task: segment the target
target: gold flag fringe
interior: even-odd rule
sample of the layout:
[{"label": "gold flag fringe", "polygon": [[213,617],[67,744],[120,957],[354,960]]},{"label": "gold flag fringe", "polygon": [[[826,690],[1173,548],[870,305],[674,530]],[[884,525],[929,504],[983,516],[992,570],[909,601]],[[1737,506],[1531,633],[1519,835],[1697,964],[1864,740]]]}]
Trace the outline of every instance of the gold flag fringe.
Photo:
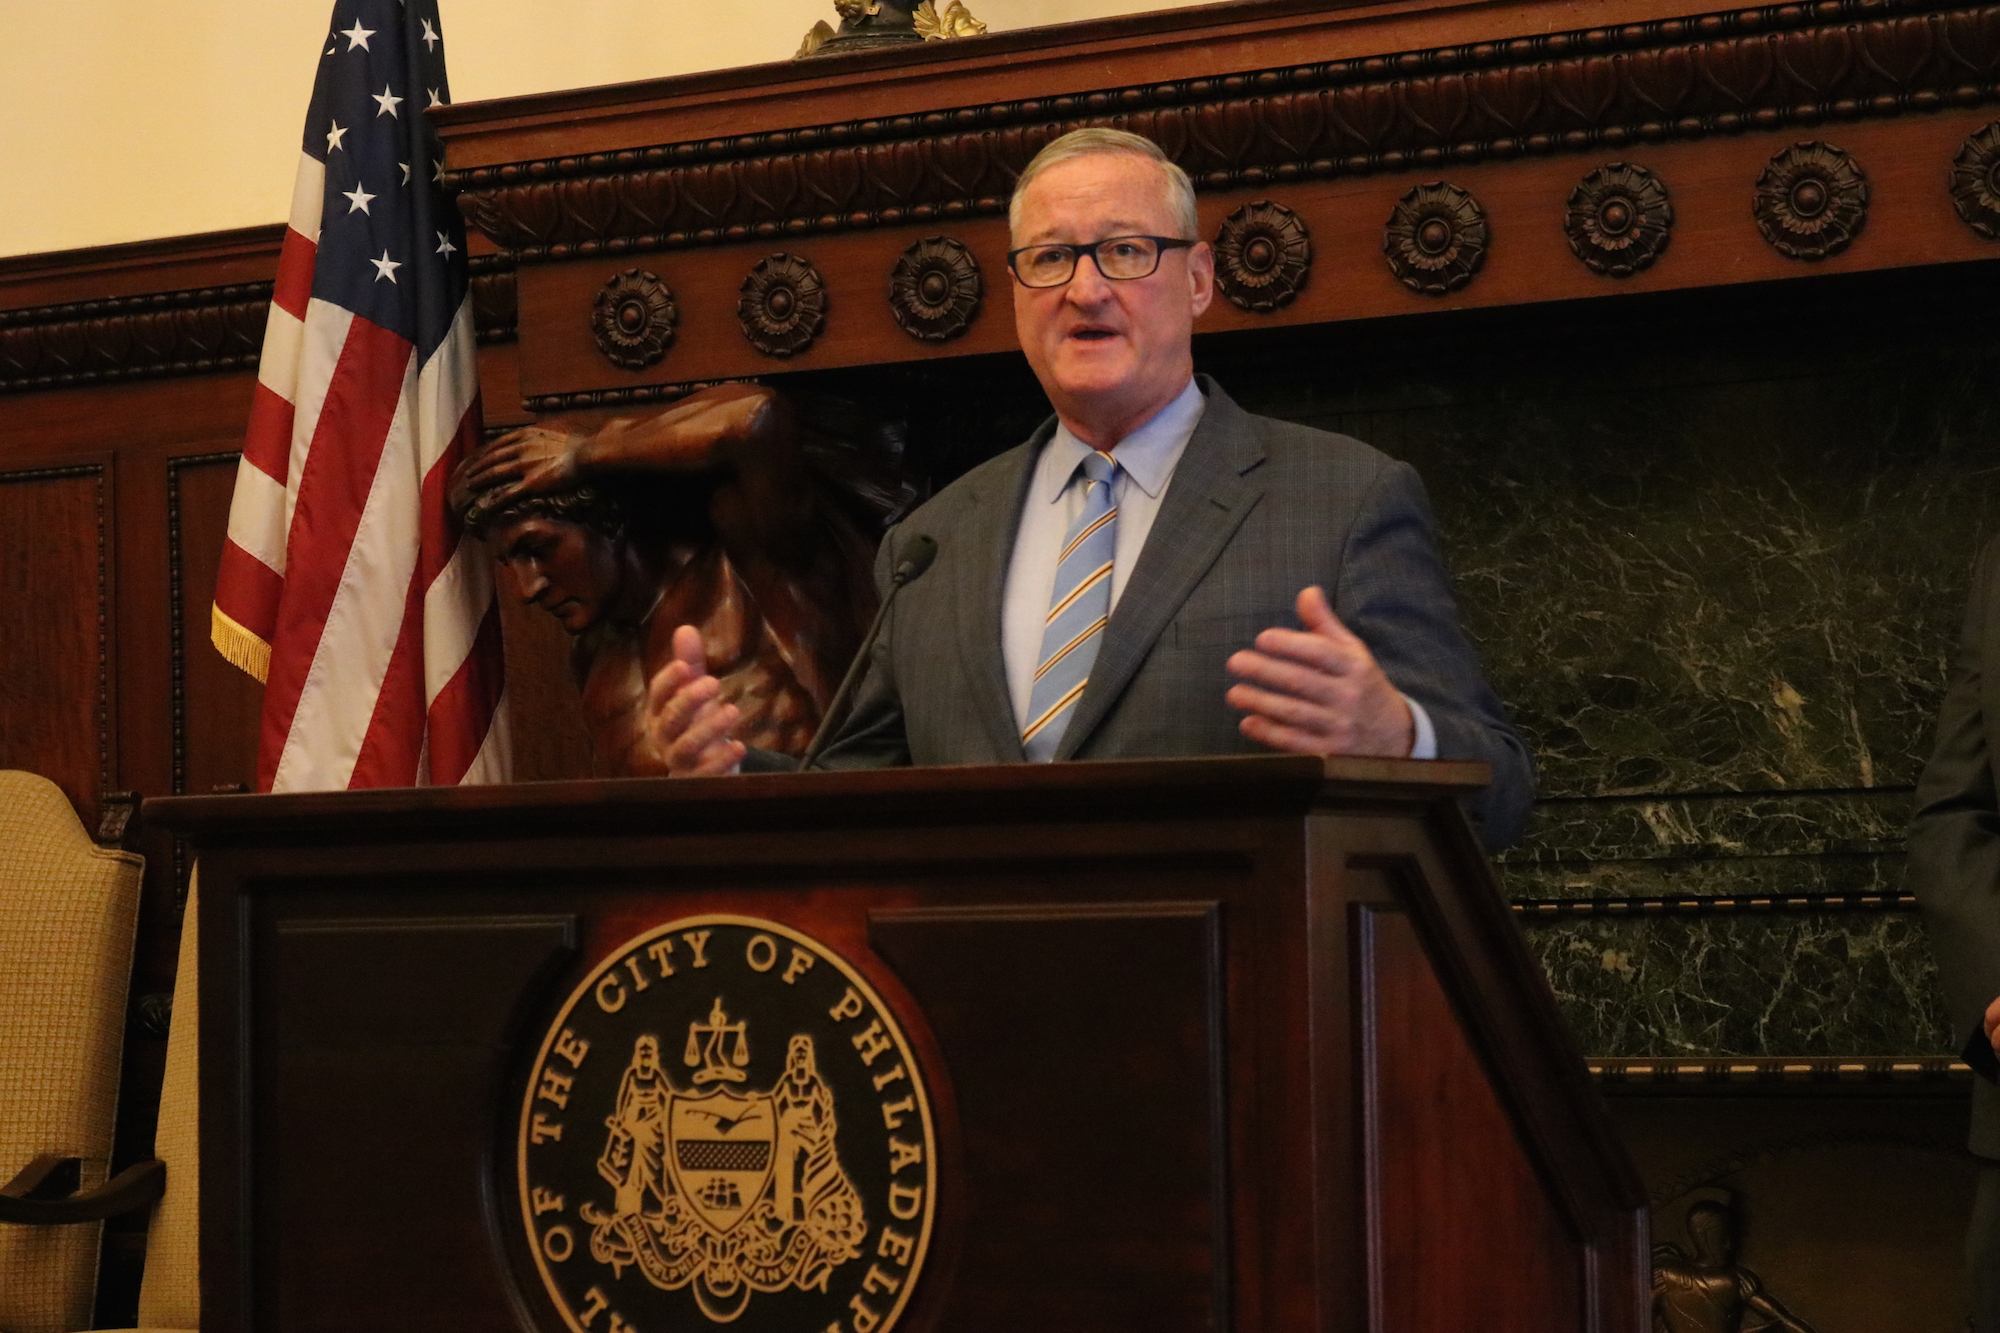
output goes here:
[{"label": "gold flag fringe", "polygon": [[221,655],[233,665],[251,675],[260,683],[265,683],[268,673],[271,649],[268,643],[225,614],[217,607],[212,606],[211,638],[214,645]]}]

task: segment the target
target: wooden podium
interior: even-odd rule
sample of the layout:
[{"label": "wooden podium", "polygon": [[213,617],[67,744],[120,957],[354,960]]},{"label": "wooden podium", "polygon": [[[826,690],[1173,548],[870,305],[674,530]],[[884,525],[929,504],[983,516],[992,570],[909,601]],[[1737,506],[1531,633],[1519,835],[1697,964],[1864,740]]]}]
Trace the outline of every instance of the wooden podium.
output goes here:
[{"label": "wooden podium", "polygon": [[[1636,1333],[1649,1326],[1645,1199],[1454,797],[1484,781],[1478,765],[1266,757],[148,801],[145,818],[191,840],[200,856],[203,1326],[206,1329],[1382,1330],[1385,1333]],[[648,1273],[681,1273],[748,1215],[779,1240],[805,1235],[806,1195],[852,1204],[793,1251],[828,1261],[792,1271],[792,1286],[731,1287],[738,1271],[670,1290]],[[680,1270],[634,1267],[631,1239],[668,1235],[670,1222],[712,1237]]]}]

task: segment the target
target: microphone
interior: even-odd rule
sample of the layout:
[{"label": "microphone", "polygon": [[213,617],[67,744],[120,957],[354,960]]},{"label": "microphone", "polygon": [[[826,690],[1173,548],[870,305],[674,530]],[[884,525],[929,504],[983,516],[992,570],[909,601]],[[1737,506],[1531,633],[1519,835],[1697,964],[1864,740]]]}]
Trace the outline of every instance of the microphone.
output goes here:
[{"label": "microphone", "polygon": [[904,555],[892,572],[890,589],[884,598],[861,644],[800,764],[800,772],[812,768],[828,743],[846,720],[844,715],[852,694],[867,671],[873,648],[891,607],[901,590],[923,574],[932,564],[938,554],[938,543],[931,535],[919,533],[912,536],[905,545]]}]

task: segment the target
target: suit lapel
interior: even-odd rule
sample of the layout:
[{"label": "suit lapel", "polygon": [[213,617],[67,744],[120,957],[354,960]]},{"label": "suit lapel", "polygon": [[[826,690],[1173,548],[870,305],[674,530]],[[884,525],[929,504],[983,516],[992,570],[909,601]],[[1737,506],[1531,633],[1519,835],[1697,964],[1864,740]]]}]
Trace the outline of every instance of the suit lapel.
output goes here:
[{"label": "suit lapel", "polygon": [[1071,759],[1102,721],[1171,620],[1263,494],[1262,488],[1245,477],[1265,457],[1251,417],[1204,375],[1200,380],[1209,402],[1180,460],[1138,561],[1113,612],[1087,685],[1054,758]]},{"label": "suit lapel", "polygon": [[983,482],[980,493],[968,498],[969,522],[953,539],[965,542],[964,559],[956,561],[956,594],[959,646],[966,677],[971,682],[973,707],[1003,763],[1025,761],[1006,676],[1002,636],[1004,585],[1011,560],[1018,519],[1040,449],[1054,431],[1052,422],[1037,431],[1009,462]]}]

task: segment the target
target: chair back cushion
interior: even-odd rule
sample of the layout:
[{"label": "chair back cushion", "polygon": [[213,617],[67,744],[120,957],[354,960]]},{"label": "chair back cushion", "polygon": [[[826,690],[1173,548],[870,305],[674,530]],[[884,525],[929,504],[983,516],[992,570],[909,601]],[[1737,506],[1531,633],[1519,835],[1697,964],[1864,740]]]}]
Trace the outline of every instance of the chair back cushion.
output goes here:
[{"label": "chair back cushion", "polygon": [[[94,1188],[105,1181],[115,1122],[125,1016],[143,869],[141,856],[94,845],[59,787],[33,774],[0,769],[0,1184],[38,1155],[51,1153],[83,1159],[82,1188]],[[10,1333],[62,1333],[90,1326],[102,1224],[43,1227],[0,1225],[0,1329]]]}]

